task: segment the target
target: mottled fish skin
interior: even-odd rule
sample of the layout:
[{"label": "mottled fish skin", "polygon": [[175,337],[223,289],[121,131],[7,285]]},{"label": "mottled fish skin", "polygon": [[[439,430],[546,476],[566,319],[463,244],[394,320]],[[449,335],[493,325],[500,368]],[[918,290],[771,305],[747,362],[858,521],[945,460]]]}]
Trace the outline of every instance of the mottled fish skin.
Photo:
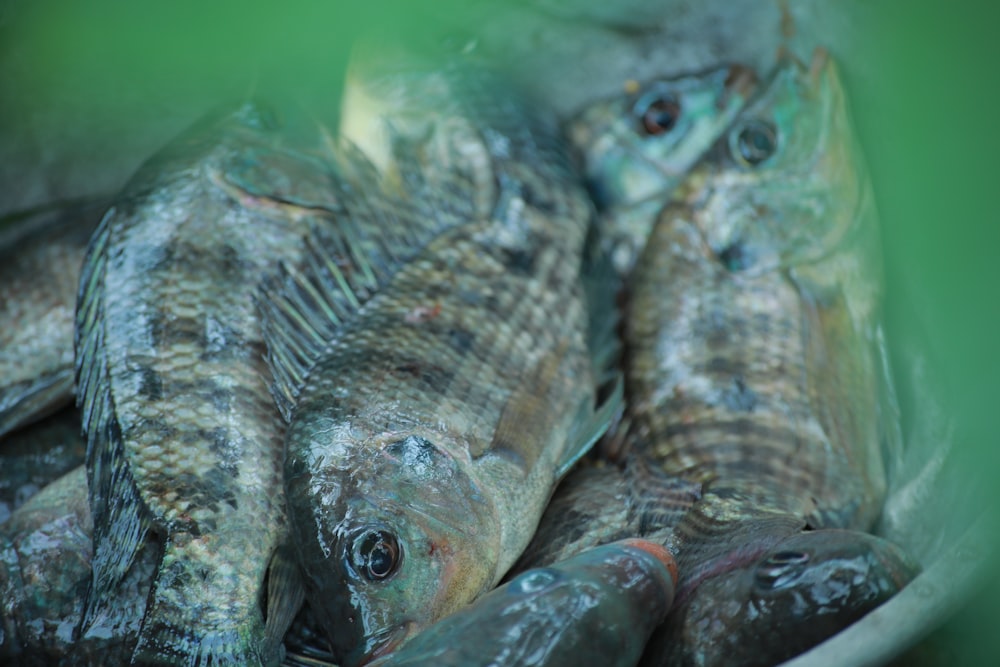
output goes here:
[{"label": "mottled fish skin", "polygon": [[[882,449],[894,454],[895,410],[881,349],[877,231],[867,180],[850,130],[843,94],[832,62],[820,52],[809,70],[789,58],[782,61],[771,80],[662,212],[630,282],[625,328],[627,412],[623,425],[625,447],[609,447],[621,464],[573,474],[556,495],[519,567],[537,567],[593,539],[588,526],[599,525],[597,541],[632,534],[663,543],[678,556],[680,579],[673,610],[644,655],[642,665],[773,665],[827,638],[883,602],[916,575],[917,567],[897,546],[865,533],[880,510],[885,487]],[[608,484],[617,491],[599,516],[590,496],[607,495]]]},{"label": "mottled fish skin", "polygon": [[73,328],[78,279],[89,240],[107,205],[105,201],[83,201],[51,205],[29,213],[9,216],[0,222],[0,437],[22,426],[47,415],[72,402],[74,377],[73,356]]},{"label": "mottled fish skin", "polygon": [[18,431],[3,440],[0,444],[0,527],[6,522],[14,511],[45,486],[62,475],[83,464],[87,443],[80,433],[80,415],[74,408],[67,408],[47,419]]},{"label": "mottled fish skin", "polygon": [[294,613],[294,597],[268,598],[267,619],[260,608],[265,571],[286,531],[281,469],[284,428],[269,392],[269,377],[256,302],[258,285],[283,262],[295,267],[303,253],[308,220],[331,215],[339,205],[330,165],[282,144],[280,129],[267,107],[249,103],[234,112],[210,117],[167,146],[140,169],[103,220],[91,245],[80,284],[76,346],[80,406],[88,439],[87,466],[95,528],[94,577],[81,631],[86,638],[115,610],[123,579],[151,533],[158,537],[162,553],[134,658],[144,664],[259,664],[277,661],[276,642]]},{"label": "mottled fish skin", "polygon": [[636,664],[652,631],[666,614],[672,603],[675,573],[672,558],[662,546],[640,540],[627,540],[590,549],[565,561],[523,573],[455,613],[434,624],[389,657],[370,664],[399,667],[420,665],[463,666],[517,665],[525,667],[551,667],[599,664],[611,667],[631,667]]},{"label": "mottled fish skin", "polygon": [[126,664],[130,659],[145,608],[148,590],[156,567],[155,551],[149,550],[141,555],[122,583],[118,606],[104,619],[100,628],[83,638],[75,637],[74,632],[82,614],[91,573],[92,549],[92,523],[88,498],[85,468],[79,466],[46,487],[15,512],[11,519],[0,528],[0,648],[0,662],[25,666]]},{"label": "mottled fish skin", "polygon": [[[758,99],[751,103],[713,152],[686,180],[683,193],[661,213],[631,283],[626,316],[627,386],[633,442],[670,473],[704,485],[704,490],[754,509],[801,517],[812,527],[869,528],[879,513],[886,487],[882,435],[896,411],[883,391],[879,320],[881,280],[876,217],[868,180],[852,133],[845,98],[832,60],[820,52],[810,71],[790,58],[782,61]],[[751,162],[744,153],[759,150]]]},{"label": "mottled fish skin", "polygon": [[[415,181],[431,201],[421,205],[439,226],[422,229],[408,259],[377,270],[382,284],[353,315],[326,330],[302,363],[281,361],[295,355],[268,340],[276,377],[299,378],[291,387],[276,387],[276,396],[293,396],[284,475],[291,522],[311,604],[343,665],[354,665],[390,651],[433,621],[457,609],[495,585],[527,543],[559,476],[606,428],[620,393],[598,408],[588,331],[588,304],[580,276],[584,242],[593,211],[552,121],[538,116],[504,82],[479,66],[473,53],[452,53],[444,60],[387,47],[376,61],[360,56],[353,63],[342,116],[342,135],[367,153],[378,171],[405,196]],[[399,165],[396,148],[409,145],[412,159]],[[288,321],[315,319],[315,309],[306,309]],[[293,339],[305,343],[318,337],[307,333]],[[280,310],[298,311],[291,298]]]},{"label": "mottled fish skin", "polygon": [[628,275],[645,244],[657,214],[694,165],[728,128],[754,91],[757,82],[753,71],[741,65],[731,65],[700,73],[642,83],[628,81],[625,94],[596,102],[582,111],[568,123],[567,133],[581,156],[588,185],[600,212],[599,222],[603,245],[621,275]]},{"label": "mottled fish skin", "polygon": [[[653,460],[661,472],[701,485],[702,497],[675,527],[664,526],[664,541],[677,552],[682,575],[677,604],[667,627],[647,653],[646,664],[769,664],[820,641],[880,603],[914,576],[915,570],[896,547],[865,534],[879,514],[887,485],[883,455],[897,446],[896,408],[881,349],[880,314],[881,282],[876,214],[867,175],[852,132],[843,91],[832,59],[819,50],[809,68],[786,55],[764,88],[661,213],[633,276],[626,316],[627,384],[632,449]],[[815,551],[798,566],[805,574],[773,601],[760,588],[741,594],[740,582],[752,564],[798,552],[784,547],[796,539],[816,543]],[[817,580],[844,561],[891,564],[841,579],[840,598],[802,610],[803,599],[816,603]],[[759,625],[735,625],[716,593],[761,611]],[[742,638],[751,650],[737,657],[704,649],[704,645]],[[838,623],[813,622],[813,616],[838,617]],[[768,627],[766,649],[754,641]]]}]

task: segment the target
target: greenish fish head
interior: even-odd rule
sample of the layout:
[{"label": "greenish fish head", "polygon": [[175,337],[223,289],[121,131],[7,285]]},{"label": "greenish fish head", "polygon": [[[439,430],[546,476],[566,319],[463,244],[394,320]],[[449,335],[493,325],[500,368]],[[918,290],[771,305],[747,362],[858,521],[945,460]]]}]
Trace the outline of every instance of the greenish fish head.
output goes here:
[{"label": "greenish fish head", "polygon": [[703,209],[701,229],[708,245],[729,270],[758,273],[815,261],[837,251],[867,219],[871,195],[864,166],[851,125],[845,94],[833,59],[819,48],[809,66],[784,53],[770,78],[712,150],[691,181],[695,191],[686,194]]},{"label": "greenish fish head", "polygon": [[292,534],[307,581],[307,597],[327,634],[340,665],[361,665],[398,647],[425,626],[471,601],[493,583],[499,555],[499,526],[494,507],[456,458],[434,443],[432,434],[396,433],[360,438],[352,427],[311,429],[314,440],[325,440],[300,451],[290,446],[286,463],[286,485]]},{"label": "greenish fish head", "polygon": [[740,664],[767,665],[778,663],[808,649],[835,634],[886,601],[917,575],[918,567],[897,546],[876,536],[855,531],[828,529],[798,533],[782,540],[747,562],[735,562],[695,584],[696,589],[679,592],[676,612],[684,627],[684,649],[705,658],[705,664],[719,664],[721,658],[736,652],[747,659]]},{"label": "greenish fish head", "polygon": [[733,65],[698,74],[652,81],[642,86],[630,81],[624,95],[598,102],[583,111],[568,124],[568,135],[582,157],[585,174],[596,204],[604,210],[626,208],[646,202],[653,198],[666,198],[701,156],[715,143],[746,103],[756,85],[753,71],[741,65]]}]

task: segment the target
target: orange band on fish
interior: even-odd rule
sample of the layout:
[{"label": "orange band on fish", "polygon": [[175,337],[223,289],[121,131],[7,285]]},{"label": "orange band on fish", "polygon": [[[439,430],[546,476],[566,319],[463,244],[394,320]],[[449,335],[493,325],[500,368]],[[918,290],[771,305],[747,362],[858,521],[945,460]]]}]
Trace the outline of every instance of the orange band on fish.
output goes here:
[{"label": "orange band on fish", "polygon": [[655,557],[666,567],[670,574],[674,584],[676,587],[678,580],[678,571],[676,562],[672,554],[667,548],[660,544],[646,540],[637,538],[625,539],[622,543],[645,552]]}]

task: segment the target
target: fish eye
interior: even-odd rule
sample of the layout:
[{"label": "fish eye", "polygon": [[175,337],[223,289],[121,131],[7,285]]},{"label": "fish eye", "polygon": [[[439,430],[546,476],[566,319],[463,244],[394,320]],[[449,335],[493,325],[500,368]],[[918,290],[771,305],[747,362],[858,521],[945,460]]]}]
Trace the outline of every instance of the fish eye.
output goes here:
[{"label": "fish eye", "polygon": [[676,99],[670,96],[658,96],[648,101],[644,99],[637,105],[635,111],[643,131],[650,136],[656,136],[664,134],[670,131],[676,126],[681,114],[681,105]]},{"label": "fish eye", "polygon": [[760,120],[750,120],[740,130],[736,140],[736,148],[740,159],[750,166],[757,166],[772,156],[777,149],[778,142],[777,131],[772,123]]},{"label": "fish eye", "polygon": [[397,571],[401,561],[401,550],[396,536],[385,530],[370,529],[363,532],[354,539],[351,554],[351,564],[355,570],[370,581],[381,581],[388,578]]}]

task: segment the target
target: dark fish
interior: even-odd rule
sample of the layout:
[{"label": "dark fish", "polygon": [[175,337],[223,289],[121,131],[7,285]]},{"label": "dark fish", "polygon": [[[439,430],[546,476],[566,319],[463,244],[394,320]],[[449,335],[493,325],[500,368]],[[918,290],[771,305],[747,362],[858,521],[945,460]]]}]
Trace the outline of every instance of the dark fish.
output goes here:
[{"label": "dark fish", "polygon": [[210,118],[171,143],[138,171],[102,222],[91,245],[80,284],[76,345],[80,404],[89,441],[87,463],[95,530],[94,578],[82,627],[83,637],[98,631],[105,615],[114,614],[124,578],[151,534],[157,536],[162,554],[133,659],[143,663],[257,664],[277,661],[277,644],[300,602],[289,585],[280,596],[268,596],[266,615],[262,609],[264,579],[283,580],[293,573],[275,553],[286,534],[281,459],[284,426],[271,398],[256,300],[258,285],[283,261],[294,267],[303,255],[308,220],[332,216],[339,204],[333,166],[282,140],[283,128],[265,106],[248,104],[233,113]]},{"label": "dark fish", "polygon": [[[338,265],[337,254],[317,254],[315,270],[270,296],[275,323],[268,340],[279,401],[290,421],[284,475],[294,538],[309,585],[309,599],[342,664],[355,665],[391,651],[432,622],[461,607],[496,584],[527,543],[557,480],[606,428],[621,399],[618,391],[600,405],[596,394],[609,353],[593,341],[613,342],[610,303],[590,304],[581,279],[584,243],[593,212],[552,120],[535,113],[501,79],[476,63],[476,53],[452,53],[441,60],[396,46],[378,50],[379,59],[355,58],[345,97],[342,133],[365,152],[405,203],[400,217],[379,228],[386,250],[373,261],[351,252]],[[601,315],[592,332],[587,311]]]},{"label": "dark fish", "polygon": [[630,667],[637,662],[653,629],[661,622],[672,604],[676,567],[668,551],[655,543],[634,539],[589,549],[566,561],[523,573],[425,630],[396,653],[374,663],[387,666],[423,665],[460,666],[516,665],[526,667],[572,666],[598,663],[610,667]]},{"label": "dark fish", "polygon": [[107,206],[103,200],[53,205],[0,220],[0,436],[70,404],[73,393],[73,321],[79,275],[89,240]]},{"label": "dark fish", "polygon": [[77,638],[74,633],[83,611],[91,572],[92,526],[84,468],[80,466],[47,486],[16,511],[0,532],[0,662],[27,666],[60,664],[87,665],[126,664],[130,659],[145,608],[148,589],[156,567],[155,551],[149,549],[141,555],[122,583],[117,605],[87,637]]},{"label": "dark fish", "polygon": [[626,83],[626,94],[592,103],[568,123],[568,134],[582,157],[586,179],[600,212],[599,222],[602,245],[611,256],[616,269],[624,275],[630,272],[649,235],[658,211],[663,207],[694,165],[726,130],[746,103],[756,86],[755,74],[745,66],[732,65],[701,73],[639,83],[632,81]]},{"label": "dark fish", "polygon": [[87,445],[80,434],[80,417],[76,409],[68,408],[49,418],[12,434],[0,443],[0,526],[10,518],[12,512],[22,505],[39,490],[60,476],[83,464]]}]

